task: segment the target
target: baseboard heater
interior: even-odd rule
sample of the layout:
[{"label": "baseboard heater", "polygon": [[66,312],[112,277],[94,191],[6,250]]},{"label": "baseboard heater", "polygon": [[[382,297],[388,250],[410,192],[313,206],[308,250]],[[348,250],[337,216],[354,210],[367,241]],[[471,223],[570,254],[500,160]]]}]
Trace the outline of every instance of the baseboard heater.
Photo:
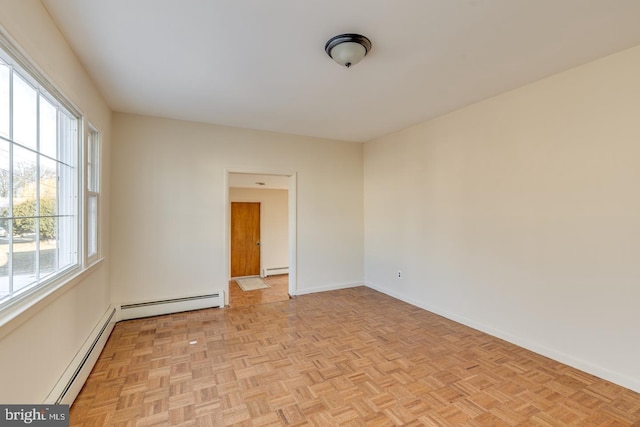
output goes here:
[{"label": "baseboard heater", "polygon": [[112,331],[115,325],[117,312],[116,307],[112,306],[107,311],[90,335],[60,378],[43,404],[72,404],[90,374]]},{"label": "baseboard heater", "polygon": [[120,313],[119,320],[124,320],[154,316],[193,310],[218,307],[224,307],[224,291],[220,291],[210,294],[160,300],[150,301],[128,304],[124,304],[120,306]]},{"label": "baseboard heater", "polygon": [[289,267],[276,267],[274,268],[264,268],[263,271],[263,277],[266,277],[274,275],[288,274],[289,272]]}]

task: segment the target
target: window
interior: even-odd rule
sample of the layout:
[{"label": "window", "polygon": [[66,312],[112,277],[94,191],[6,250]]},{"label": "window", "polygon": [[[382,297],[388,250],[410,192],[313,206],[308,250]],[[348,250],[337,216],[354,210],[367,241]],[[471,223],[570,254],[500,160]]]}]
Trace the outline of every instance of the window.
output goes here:
[{"label": "window", "polygon": [[91,127],[88,134],[87,147],[87,259],[88,263],[94,262],[98,258],[99,246],[98,241],[99,235],[98,231],[99,219],[99,209],[100,175],[100,133]]},{"label": "window", "polygon": [[5,305],[58,278],[79,265],[78,248],[79,244],[78,157],[80,119],[66,101],[35,71],[16,55],[10,55],[11,48],[0,48],[0,308]]}]

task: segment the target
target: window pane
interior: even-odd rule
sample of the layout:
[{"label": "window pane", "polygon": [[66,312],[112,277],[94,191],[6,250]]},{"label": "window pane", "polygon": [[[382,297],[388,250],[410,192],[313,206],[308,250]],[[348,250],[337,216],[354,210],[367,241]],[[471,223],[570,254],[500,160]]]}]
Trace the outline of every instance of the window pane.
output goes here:
[{"label": "window pane", "polygon": [[29,147],[36,148],[37,124],[37,93],[35,89],[24,80],[18,74],[14,72],[13,87],[13,140]]},{"label": "window pane", "polygon": [[58,157],[59,160],[69,165],[75,164],[75,160],[77,157],[77,120],[62,113],[59,116],[59,123],[60,151]]},{"label": "window pane", "polygon": [[77,263],[77,229],[76,222],[74,217],[58,217],[58,237],[59,235],[58,246],[59,268],[62,269]]},{"label": "window pane", "polygon": [[[20,147],[15,146],[13,156],[14,163],[13,178],[13,217],[32,217],[36,215],[36,194],[37,174],[36,154]],[[21,236],[27,230],[35,230],[32,224],[34,220],[32,218],[28,220],[21,219],[14,221],[14,232]]]},{"label": "window pane", "polygon": [[10,273],[9,268],[9,263],[10,259],[9,254],[9,238],[7,230],[11,230],[10,219],[0,219],[0,244],[0,301],[10,293],[9,285],[10,287],[9,277]]},{"label": "window pane", "polygon": [[9,202],[10,193],[9,142],[0,139],[0,301],[10,294],[10,286],[9,275],[10,277],[9,263],[10,259],[9,254],[9,236],[8,234],[11,229],[10,218],[8,220],[10,203]]},{"label": "window pane", "polygon": [[[5,218],[9,216],[10,186],[10,173],[9,142],[0,139],[0,218]],[[5,227],[5,231],[9,229]]]},{"label": "window pane", "polygon": [[[23,223],[23,228],[20,234],[14,232],[13,241],[13,253],[12,257],[13,277],[13,288],[14,292],[30,285],[37,281],[36,250],[37,250],[36,227],[36,220],[31,220]],[[26,220],[14,220],[17,222]],[[15,223],[14,230],[16,230]]]},{"label": "window pane", "polygon": [[57,162],[40,155],[40,215],[57,215],[57,201],[58,189]]},{"label": "window pane", "polygon": [[87,174],[88,190],[92,192],[99,192],[99,134],[95,131],[91,131],[89,135],[88,145],[87,168]]},{"label": "window pane", "polygon": [[10,68],[5,64],[0,61],[0,135],[9,138],[10,134]]},{"label": "window pane", "polygon": [[37,267],[36,263],[37,239],[36,199],[37,195],[37,169],[36,154],[20,147],[14,146],[13,195],[13,253],[12,257],[13,277],[13,288],[15,292],[37,281]]},{"label": "window pane", "polygon": [[88,213],[87,211],[88,221],[87,232],[88,256],[91,257],[97,255],[97,227],[98,221],[97,222],[98,213],[98,197],[95,195],[89,195],[88,200]]},{"label": "window pane", "polygon": [[[57,218],[53,217],[45,217],[40,219],[40,279],[58,271],[58,247]],[[47,238],[42,238],[44,234]]]},{"label": "window pane", "polygon": [[39,213],[40,217],[39,224],[40,254],[40,274],[41,278],[50,274],[56,271],[58,266],[57,217],[57,175],[56,162],[40,155],[40,194]]},{"label": "window pane", "polygon": [[76,264],[78,260],[78,233],[77,218],[76,213],[78,209],[77,187],[78,189],[77,175],[74,168],[60,164],[58,165],[59,177],[59,190],[60,196],[58,199],[57,211],[60,216],[58,220],[59,248],[59,263],[61,268],[71,265]]},{"label": "window pane", "polygon": [[74,215],[77,210],[77,190],[76,192],[77,179],[75,173],[75,169],[61,164],[58,165],[59,171],[59,191],[60,195],[58,199],[57,211],[59,215]]},{"label": "window pane", "polygon": [[91,143],[89,143],[88,157],[87,166],[87,189],[92,192],[95,191],[93,176],[94,174],[93,166],[93,162],[91,160]]},{"label": "window pane", "polygon": [[44,96],[40,95],[40,117],[39,115],[40,123],[40,152],[51,157],[55,158],[57,153],[57,108],[49,102]]}]

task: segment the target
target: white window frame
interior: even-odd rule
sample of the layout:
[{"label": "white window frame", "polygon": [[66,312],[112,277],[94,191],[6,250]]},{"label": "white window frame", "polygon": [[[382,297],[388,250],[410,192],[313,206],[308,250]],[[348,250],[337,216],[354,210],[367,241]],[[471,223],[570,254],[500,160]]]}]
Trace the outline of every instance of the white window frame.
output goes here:
[{"label": "white window frame", "polygon": [[38,89],[39,93],[54,101],[76,120],[75,138],[75,146],[71,147],[73,151],[73,172],[70,176],[73,180],[73,193],[75,200],[69,205],[75,207],[75,219],[74,223],[75,233],[72,246],[75,254],[73,263],[66,267],[14,294],[0,302],[0,328],[66,285],[76,283],[86,269],[83,247],[85,233],[83,233],[84,204],[82,175],[85,167],[82,161],[83,149],[84,119],[79,109],[74,106],[57,88],[41,69],[16,45],[0,27],[0,48],[3,52],[4,61],[19,71],[21,77]]},{"label": "white window frame", "polygon": [[[85,198],[85,222],[86,226],[85,235],[85,247],[86,265],[91,265],[97,262],[101,257],[100,209],[101,205],[100,201],[102,144],[102,133],[97,130],[98,129],[89,123],[88,127],[87,138],[85,167],[86,173]],[[92,213],[90,205],[92,199],[95,200],[95,216],[91,218]],[[92,243],[95,248],[92,252]],[[93,232],[93,242],[91,237]]]}]

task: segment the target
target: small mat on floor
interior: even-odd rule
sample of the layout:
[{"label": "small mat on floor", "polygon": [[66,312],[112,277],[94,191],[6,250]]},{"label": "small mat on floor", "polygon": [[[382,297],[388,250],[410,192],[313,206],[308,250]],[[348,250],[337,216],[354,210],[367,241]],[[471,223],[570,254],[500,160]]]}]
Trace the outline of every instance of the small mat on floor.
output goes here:
[{"label": "small mat on floor", "polygon": [[251,278],[237,279],[236,282],[240,287],[244,291],[249,291],[267,288],[269,288],[269,286],[262,278],[258,277],[253,277]]}]

